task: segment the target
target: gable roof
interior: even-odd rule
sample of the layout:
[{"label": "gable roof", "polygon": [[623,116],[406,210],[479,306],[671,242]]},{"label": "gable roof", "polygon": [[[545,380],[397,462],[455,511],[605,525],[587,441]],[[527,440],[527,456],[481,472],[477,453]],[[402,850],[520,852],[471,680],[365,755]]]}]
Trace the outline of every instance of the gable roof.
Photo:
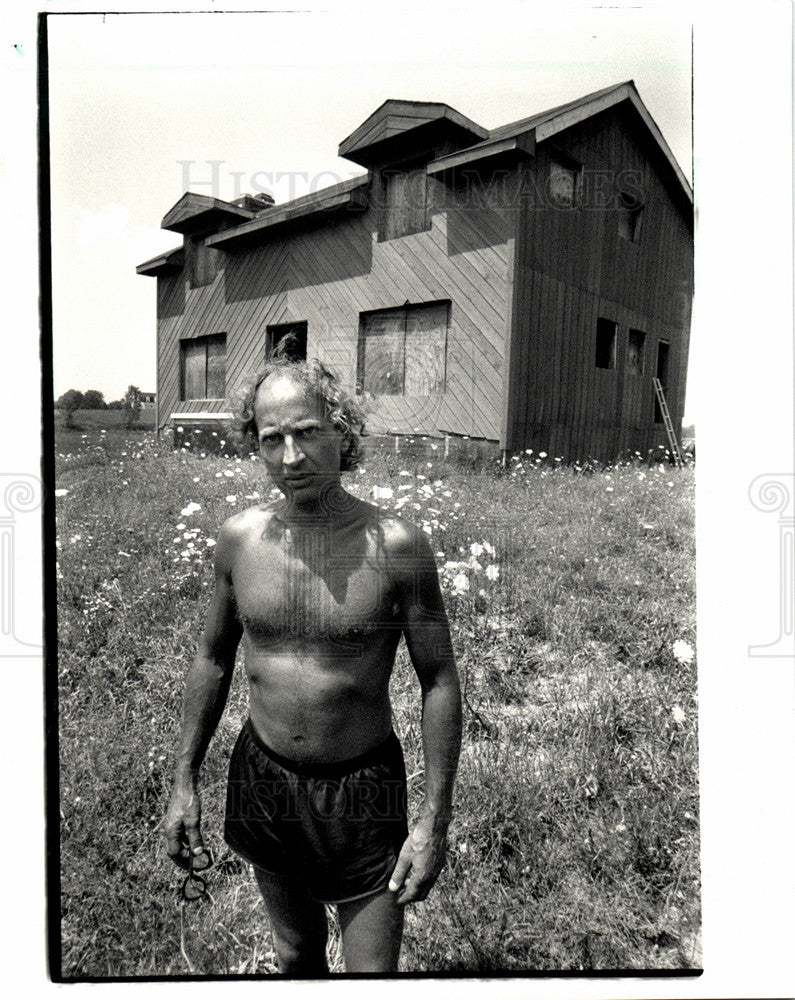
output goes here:
[{"label": "gable roof", "polygon": [[534,132],[535,142],[539,143],[574,125],[623,102],[628,102],[641,119],[672,171],[678,183],[692,204],[693,197],[692,189],[656,123],[642,101],[633,81],[629,80],[614,86],[606,88],[546,111],[493,130],[489,133],[489,141],[502,140],[530,131]]},{"label": "gable roof", "polygon": [[456,146],[464,146],[488,138],[488,131],[446,104],[437,102],[423,102],[388,99],[377,109],[349,136],[339,144],[338,155],[365,166],[379,159],[386,158],[401,146],[415,143],[421,137],[427,137],[428,141],[452,140]]},{"label": "gable roof", "polygon": [[204,195],[186,192],[161,220],[161,228],[182,234],[215,227],[223,220],[227,219],[234,222],[242,222],[255,216],[255,212],[223,200]]}]

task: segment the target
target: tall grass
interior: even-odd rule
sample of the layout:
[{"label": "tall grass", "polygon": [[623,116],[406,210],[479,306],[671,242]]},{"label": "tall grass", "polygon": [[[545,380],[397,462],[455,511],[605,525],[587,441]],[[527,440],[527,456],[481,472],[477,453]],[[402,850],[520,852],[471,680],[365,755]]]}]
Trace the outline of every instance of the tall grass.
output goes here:
[{"label": "tall grass", "polygon": [[[698,966],[699,899],[696,672],[686,644],[694,641],[693,470],[633,463],[611,468],[571,468],[533,456],[519,456],[504,469],[465,470],[437,461],[378,453],[346,481],[363,498],[379,487],[380,503],[426,525],[439,560],[465,692],[465,730],[447,867],[428,900],[409,909],[400,969],[481,974],[493,971],[685,968]],[[63,974],[72,977],[275,972],[275,954],[261,899],[245,864],[225,848],[221,835],[226,768],[235,736],[247,713],[246,683],[239,666],[226,711],[203,768],[203,828],[217,858],[210,880],[211,902],[183,908],[178,903],[179,875],[163,854],[161,822],[169,791],[185,672],[202,626],[212,578],[212,540],[226,516],[270,494],[261,463],[171,451],[146,433],[57,431],[58,559]],[[423,794],[418,688],[403,647],[391,681],[396,728],[404,743],[413,814]],[[339,940],[333,916],[329,960],[341,971]],[[183,515],[190,501],[201,509]]]}]

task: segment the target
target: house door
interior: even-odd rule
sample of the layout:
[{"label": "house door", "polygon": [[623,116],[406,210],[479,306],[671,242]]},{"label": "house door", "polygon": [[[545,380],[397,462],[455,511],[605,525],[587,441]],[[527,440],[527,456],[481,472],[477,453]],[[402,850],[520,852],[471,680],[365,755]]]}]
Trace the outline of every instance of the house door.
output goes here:
[{"label": "house door", "polygon": [[[668,399],[669,377],[669,363],[670,343],[661,339],[658,343],[656,371],[656,377],[660,380],[667,403]],[[654,423],[663,423],[661,409],[655,393]]]},{"label": "house door", "polygon": [[282,342],[286,341],[282,349],[287,356],[296,360],[304,360],[307,356],[308,325],[306,321],[273,325],[267,326],[266,357],[270,357],[275,348]]}]

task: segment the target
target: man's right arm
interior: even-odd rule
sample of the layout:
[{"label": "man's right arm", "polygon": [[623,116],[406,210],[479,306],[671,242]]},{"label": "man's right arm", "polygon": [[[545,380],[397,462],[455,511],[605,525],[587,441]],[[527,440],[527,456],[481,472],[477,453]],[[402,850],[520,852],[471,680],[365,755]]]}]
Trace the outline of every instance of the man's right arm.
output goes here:
[{"label": "man's right arm", "polygon": [[198,772],[227,700],[237,649],[242,633],[242,628],[236,617],[231,571],[235,542],[234,531],[225,524],[221,530],[215,550],[215,586],[205,629],[186,679],[182,721],[182,732],[172,792],[165,820],[166,849],[173,862],[182,868],[188,868],[190,855],[202,853],[204,848],[200,827],[200,801],[198,793]]}]

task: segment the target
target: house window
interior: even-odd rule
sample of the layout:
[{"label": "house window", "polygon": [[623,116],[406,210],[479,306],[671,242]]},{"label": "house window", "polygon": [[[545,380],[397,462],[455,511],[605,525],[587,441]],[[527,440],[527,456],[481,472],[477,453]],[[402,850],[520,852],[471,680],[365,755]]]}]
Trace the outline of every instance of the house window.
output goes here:
[{"label": "house window", "polygon": [[361,314],[360,321],[357,381],[358,390],[378,395],[427,396],[442,394],[445,390],[447,335],[449,320],[450,302],[419,304]]},{"label": "house window", "polygon": [[[657,348],[656,378],[660,381],[667,403],[667,397],[669,386],[669,371],[670,341],[659,340]],[[658,424],[663,422],[662,410],[655,392],[654,413],[654,423]]]},{"label": "house window", "polygon": [[266,358],[269,358],[276,347],[284,342],[282,349],[286,356],[295,360],[305,360],[307,355],[308,325],[306,321],[301,322],[267,325]]},{"label": "house window", "polygon": [[383,202],[379,241],[384,241],[428,230],[427,191],[427,177],[425,166],[421,167],[384,171],[382,177]]},{"label": "house window", "polygon": [[644,204],[636,197],[623,192],[619,197],[618,218],[618,235],[633,243],[639,242]]},{"label": "house window", "polygon": [[558,158],[552,158],[549,177],[549,192],[552,206],[556,208],[567,209],[576,207],[578,194],[580,167],[572,161],[564,161]]},{"label": "house window", "polygon": [[223,399],[225,395],[226,353],[226,334],[215,334],[181,341],[181,400],[200,399]]},{"label": "house window", "polygon": [[617,333],[617,323],[600,317],[597,321],[595,361],[595,367],[603,369],[615,369],[615,353]]},{"label": "house window", "polygon": [[628,336],[627,359],[627,373],[630,375],[643,375],[644,371],[644,349],[646,334],[642,331],[630,328]]},{"label": "house window", "polygon": [[190,288],[196,288],[212,284],[219,271],[219,265],[220,251],[214,248],[205,245],[203,236],[189,238],[187,242],[187,257]]}]

